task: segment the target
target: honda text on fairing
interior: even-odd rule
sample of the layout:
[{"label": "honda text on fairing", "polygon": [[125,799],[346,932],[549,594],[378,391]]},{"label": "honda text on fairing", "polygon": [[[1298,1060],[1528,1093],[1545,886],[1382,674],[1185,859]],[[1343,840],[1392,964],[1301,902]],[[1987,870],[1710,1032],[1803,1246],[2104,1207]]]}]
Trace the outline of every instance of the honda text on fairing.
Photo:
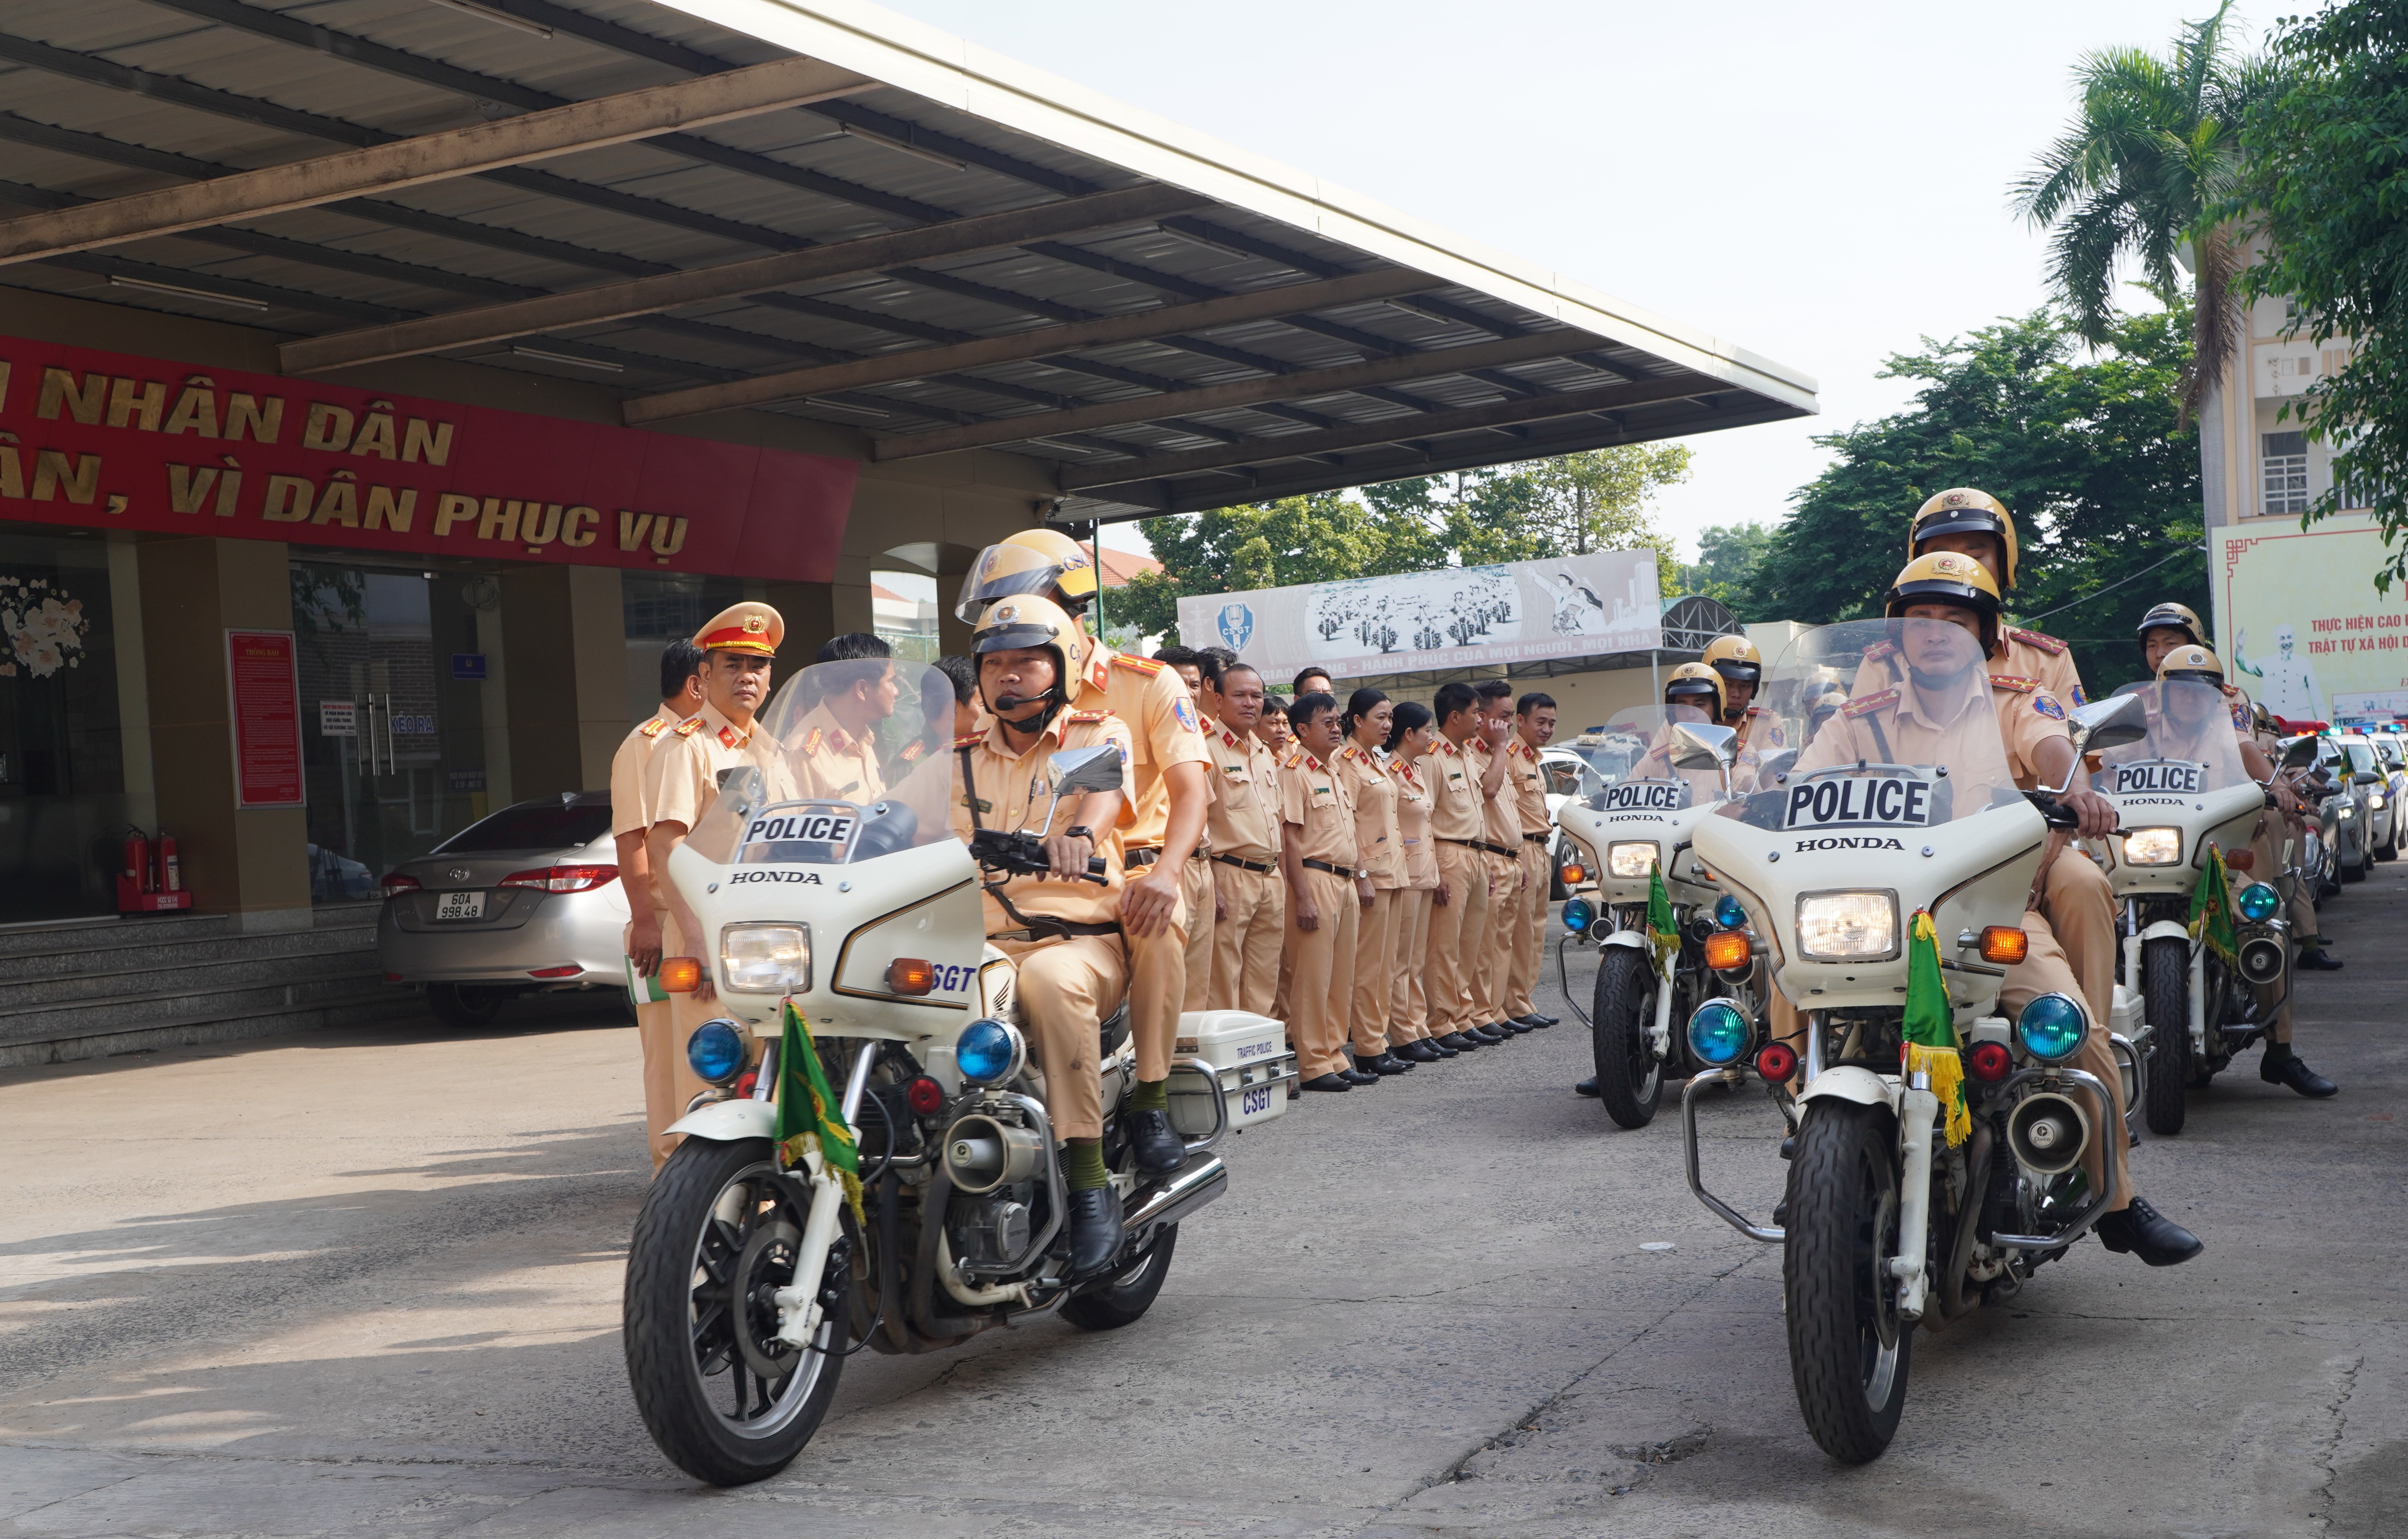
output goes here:
[{"label": "honda text on fairing", "polygon": [[[673,1462],[702,1480],[731,1486],[775,1474],[806,1445],[828,1410],[847,1355],[938,1351],[1018,1317],[1052,1309],[1083,1330],[1122,1327],[1145,1313],[1168,1274],[1180,1222],[1223,1193],[1227,1175],[1211,1146],[1230,1125],[1283,1112],[1280,1086],[1245,1086],[1273,1057],[1230,1069],[1208,1054],[1176,1060],[1171,1102],[1188,1158],[1168,1176],[1141,1178],[1120,1128],[1133,1061],[1121,1017],[1105,1022],[1101,1045],[1106,1159],[1125,1211],[1123,1248],[1098,1274],[1074,1277],[1068,1268],[1066,1185],[1046,1109],[1042,1067],[1028,1055],[1013,963],[985,939],[982,886],[1049,870],[1039,834],[991,830],[957,837],[950,811],[965,791],[952,741],[953,687],[941,672],[910,673],[877,739],[888,789],[870,804],[790,797],[797,728],[832,665],[802,670],[763,712],[754,762],[724,773],[720,796],[669,863],[668,875],[712,941],[704,967],[727,1014],[691,1032],[688,1057],[710,1089],[670,1130],[684,1138],[650,1189],[630,1244],[624,1333],[631,1384],[648,1430]],[[1045,770],[1058,809],[1122,782],[1118,752],[1109,746],[1053,755]]]}]

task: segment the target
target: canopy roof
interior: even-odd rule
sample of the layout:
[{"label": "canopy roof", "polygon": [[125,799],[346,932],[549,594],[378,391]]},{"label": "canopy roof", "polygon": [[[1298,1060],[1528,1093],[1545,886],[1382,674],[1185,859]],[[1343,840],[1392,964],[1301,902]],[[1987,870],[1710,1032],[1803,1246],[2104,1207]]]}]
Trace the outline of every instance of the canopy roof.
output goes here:
[{"label": "canopy roof", "polygon": [[878,462],[984,448],[1039,460],[1067,519],[1140,517],[1813,413],[1813,381],[1745,351],[866,4],[766,0],[328,0],[279,7],[238,0],[85,0],[13,9],[1,36],[0,282],[272,328],[286,373],[332,373],[422,353],[619,385],[637,426],[748,408],[843,425]]}]

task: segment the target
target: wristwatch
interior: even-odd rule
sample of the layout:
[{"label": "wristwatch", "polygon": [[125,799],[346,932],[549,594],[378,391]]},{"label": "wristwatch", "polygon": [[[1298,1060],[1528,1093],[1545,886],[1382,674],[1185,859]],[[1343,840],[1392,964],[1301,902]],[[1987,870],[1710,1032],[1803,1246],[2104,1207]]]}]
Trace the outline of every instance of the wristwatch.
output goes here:
[{"label": "wristwatch", "polygon": [[1069,838],[1083,839],[1091,843],[1095,843],[1095,837],[1091,829],[1083,826],[1072,826],[1063,830],[1063,837]]}]

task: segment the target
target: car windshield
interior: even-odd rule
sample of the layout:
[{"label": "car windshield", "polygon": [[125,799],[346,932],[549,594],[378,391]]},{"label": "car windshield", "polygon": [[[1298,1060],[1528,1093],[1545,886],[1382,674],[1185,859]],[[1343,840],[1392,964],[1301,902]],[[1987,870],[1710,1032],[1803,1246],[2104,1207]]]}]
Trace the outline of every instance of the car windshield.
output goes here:
[{"label": "car windshield", "polygon": [[[1851,622],[1803,631],[1767,670],[1756,702],[1762,710],[1750,744],[1764,743],[1756,784],[1722,813],[1757,826],[1814,833],[1930,827],[2022,800],[2000,732],[1979,640],[1971,631],[1944,617]],[[1773,729],[1787,746],[1771,750]]]},{"label": "car windshield", "polygon": [[712,860],[731,864],[769,863],[844,864],[954,838],[949,817],[958,767],[951,751],[954,704],[953,684],[943,672],[911,661],[855,660],[808,666],[781,686],[759,714],[742,762],[719,772],[720,794],[695,827],[688,844]]},{"label": "car windshield", "polygon": [[2372,747],[2368,742],[2344,742],[2343,746],[2353,772],[2372,773],[2378,769]]},{"label": "car windshield", "polygon": [[587,795],[569,799],[556,798],[521,802],[505,808],[469,826],[430,854],[466,854],[500,851],[580,848],[607,834],[610,824],[610,804],[607,795]]},{"label": "car windshield", "polygon": [[2241,757],[2233,706],[2218,685],[2201,680],[2174,678],[2162,681],[2143,681],[2120,687],[2114,694],[2138,696],[2144,703],[2148,729],[2142,740],[2098,753],[2100,768],[2092,777],[2093,787],[2100,793],[2120,798],[2195,795],[2247,783],[2250,779]]}]

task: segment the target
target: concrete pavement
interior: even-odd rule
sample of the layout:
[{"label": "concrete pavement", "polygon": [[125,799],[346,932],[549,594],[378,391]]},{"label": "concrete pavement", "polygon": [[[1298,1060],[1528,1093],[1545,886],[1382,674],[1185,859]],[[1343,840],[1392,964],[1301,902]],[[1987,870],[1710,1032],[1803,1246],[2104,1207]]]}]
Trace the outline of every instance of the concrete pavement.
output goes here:
[{"label": "concrete pavement", "polygon": [[[1806,1438],[1787,1382],[1777,1256],[1707,1215],[1681,1186],[1677,1121],[1620,1133],[1568,1086],[1586,1067],[1576,1023],[1345,1097],[1313,1098],[1230,1144],[1231,1195],[1187,1226],[1162,1301],[1132,1329],[1087,1337],[1050,1318],[926,1359],[853,1358],[824,1431],[784,1477],[736,1493],[695,1488],[652,1448],[628,1399],[616,1333],[624,1247],[645,1178],[632,1032],[559,1020],[461,1038],[432,1026],[271,1040],[0,1075],[7,1202],[0,1210],[0,1533],[36,1535],[1903,1535],[1973,1530],[2032,1535],[2375,1535],[2408,1532],[2408,1344],[2401,1285],[2408,1057],[2398,1043],[2405,869],[2388,865],[2328,910],[2327,931],[2350,970],[2304,981],[2300,1047],[2344,1092],[2315,1105],[2257,1081],[2252,1058],[2195,1098],[2186,1132],[2134,1153],[2143,1187],[2208,1241],[2199,1261],[2157,1273],[2086,1241],[2017,1302],[1919,1339],[1904,1427],[1886,1458],[1860,1470],[1833,1466]],[[1714,1179],[1764,1211],[1778,1192],[1777,1116],[1753,1095],[1707,1108]]]}]

